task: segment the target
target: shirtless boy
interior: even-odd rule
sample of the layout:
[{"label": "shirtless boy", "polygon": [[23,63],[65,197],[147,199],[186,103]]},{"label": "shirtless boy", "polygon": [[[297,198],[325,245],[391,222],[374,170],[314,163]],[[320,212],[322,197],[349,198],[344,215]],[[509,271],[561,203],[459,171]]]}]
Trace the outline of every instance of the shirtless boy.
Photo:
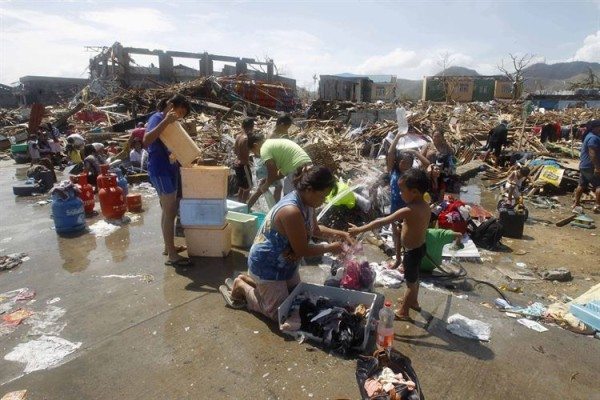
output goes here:
[{"label": "shirtless boy", "polygon": [[[354,235],[385,226],[391,223],[403,221],[401,235],[402,244],[405,249],[404,259],[402,260],[407,287],[402,304],[396,312],[396,317],[401,320],[410,320],[409,309],[421,311],[418,301],[419,279],[419,267],[422,259],[426,253],[425,239],[431,212],[429,204],[422,198],[428,187],[428,178],[424,171],[412,168],[405,172],[399,180],[401,195],[407,205],[386,217],[377,219],[363,226],[349,228],[349,234]],[[400,254],[396,254],[397,258],[400,259]]]}]

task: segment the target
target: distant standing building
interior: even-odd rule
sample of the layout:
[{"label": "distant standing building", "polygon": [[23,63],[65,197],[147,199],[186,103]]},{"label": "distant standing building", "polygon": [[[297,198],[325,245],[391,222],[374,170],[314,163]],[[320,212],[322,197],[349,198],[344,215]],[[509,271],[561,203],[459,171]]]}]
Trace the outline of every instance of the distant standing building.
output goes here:
[{"label": "distant standing building", "polygon": [[373,81],[366,77],[354,76],[320,75],[319,88],[319,98],[322,100],[333,100],[359,102],[370,102],[372,98],[372,91]]},{"label": "distant standing building", "polygon": [[512,99],[512,84],[506,77],[500,76],[430,76],[424,78],[423,83],[422,99],[430,101],[446,101],[446,91],[444,87],[444,79],[449,80],[448,89],[451,100],[458,102],[463,102],[478,101],[485,102],[497,99]]},{"label": "distant standing building", "polygon": [[47,105],[60,103],[69,101],[89,83],[89,79],[36,76],[24,76],[19,79],[20,83],[19,91],[19,102],[23,105],[30,105],[34,103],[39,103]]}]

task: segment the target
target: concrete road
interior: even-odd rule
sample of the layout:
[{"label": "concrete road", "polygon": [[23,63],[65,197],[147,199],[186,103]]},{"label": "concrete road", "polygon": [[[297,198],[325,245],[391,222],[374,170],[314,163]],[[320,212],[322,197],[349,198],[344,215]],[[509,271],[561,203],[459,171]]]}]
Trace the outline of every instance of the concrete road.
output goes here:
[{"label": "concrete road", "polygon": [[[14,390],[28,389],[29,399],[203,399],[207,398],[290,399],[355,399],[359,397],[355,376],[356,360],[335,357],[306,343],[301,344],[280,335],[276,326],[246,312],[226,308],[217,289],[225,278],[245,269],[244,253],[236,252],[224,259],[197,258],[193,268],[178,270],[165,266],[159,229],[159,208],[157,198],[144,198],[145,211],[138,219],[107,237],[97,237],[89,233],[73,238],[59,238],[52,229],[49,205],[35,205],[46,197],[15,199],[10,190],[15,167],[3,161],[0,165],[1,236],[0,253],[25,252],[32,258],[15,269],[0,273],[0,293],[24,287],[36,290],[35,302],[26,302],[22,305],[42,317],[57,307],[64,310],[64,315],[37,325],[24,323],[0,337],[0,395]],[[479,288],[465,300],[446,293],[422,289],[421,306],[431,314],[415,315],[417,323],[396,322],[394,346],[412,359],[428,399],[600,399],[600,341],[577,335],[551,325],[544,334],[531,330],[495,310],[482,307],[479,302],[494,299],[494,293]],[[81,346],[53,368],[25,373],[25,363],[3,360],[19,344],[37,339],[43,330]],[[446,331],[446,318],[454,312],[492,324],[492,341],[485,343],[459,338]],[[308,266],[301,271],[305,279],[321,283],[324,275],[318,267]],[[386,290],[380,292],[395,302],[403,290]],[[96,217],[87,221],[89,226],[102,218]]]}]

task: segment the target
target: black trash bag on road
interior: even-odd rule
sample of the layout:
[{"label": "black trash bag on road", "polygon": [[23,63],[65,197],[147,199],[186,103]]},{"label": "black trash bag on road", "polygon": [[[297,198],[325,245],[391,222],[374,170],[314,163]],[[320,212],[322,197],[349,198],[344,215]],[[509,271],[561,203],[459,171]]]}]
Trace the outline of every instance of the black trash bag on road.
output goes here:
[{"label": "black trash bag on road", "polygon": [[[372,356],[359,356],[357,361],[356,378],[362,400],[425,400],[417,375],[412,366],[410,359],[393,348],[389,355],[383,350],[376,350]],[[415,388],[411,391],[406,384],[396,384],[391,394],[374,395],[373,397],[369,397],[365,388],[365,382],[370,378],[379,375],[384,367],[390,368],[395,374],[402,373],[405,379],[414,382]]]}]

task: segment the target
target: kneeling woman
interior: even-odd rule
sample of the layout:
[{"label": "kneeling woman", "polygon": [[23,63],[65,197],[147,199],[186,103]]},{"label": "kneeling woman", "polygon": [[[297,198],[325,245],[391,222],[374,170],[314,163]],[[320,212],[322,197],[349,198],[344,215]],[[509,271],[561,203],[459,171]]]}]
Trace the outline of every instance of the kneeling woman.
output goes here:
[{"label": "kneeling woman", "polygon": [[[342,249],[342,241],[351,241],[348,233],[318,225],[314,210],[324,203],[326,197],[335,185],[336,181],[331,172],[325,167],[305,166],[294,178],[295,190],[284,197],[269,211],[250,251],[248,259],[249,275],[240,275],[232,283],[230,279],[220,289],[228,305],[235,308],[247,307],[250,311],[261,313],[273,320],[277,320],[277,309],[293,289],[300,281],[299,270],[299,260],[304,257],[318,256],[327,253],[339,253]],[[310,244],[309,240],[312,236],[335,241],[325,244]]]}]

